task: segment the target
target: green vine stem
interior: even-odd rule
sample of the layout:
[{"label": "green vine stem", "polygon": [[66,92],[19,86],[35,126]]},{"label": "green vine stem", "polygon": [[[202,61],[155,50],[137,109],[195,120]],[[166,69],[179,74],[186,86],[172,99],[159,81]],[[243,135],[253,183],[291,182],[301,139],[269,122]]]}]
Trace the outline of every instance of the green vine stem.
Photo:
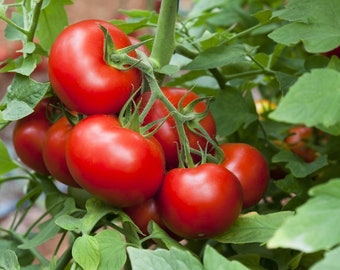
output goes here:
[{"label": "green vine stem", "polygon": [[150,60],[155,68],[160,68],[166,65],[170,62],[172,56],[175,49],[175,27],[177,18],[178,4],[178,0],[162,0],[158,22],[153,46],[150,57]]}]

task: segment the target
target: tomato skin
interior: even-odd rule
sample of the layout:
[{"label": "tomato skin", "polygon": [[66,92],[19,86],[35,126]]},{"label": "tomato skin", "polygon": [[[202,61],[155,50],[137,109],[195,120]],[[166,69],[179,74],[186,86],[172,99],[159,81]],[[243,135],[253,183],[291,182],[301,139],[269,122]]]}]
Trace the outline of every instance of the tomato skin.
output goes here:
[{"label": "tomato skin", "polygon": [[153,197],[141,203],[124,209],[124,210],[129,216],[132,220],[140,229],[143,233],[143,234],[148,235],[149,233],[147,228],[150,221],[152,220],[158,225],[162,228],[165,226],[161,220],[157,205],[154,198]]},{"label": "tomato skin", "polygon": [[71,175],[67,166],[65,155],[66,148],[66,144],[69,134],[73,127],[72,125],[64,115],[58,120],[48,129],[43,145],[42,153],[44,162],[47,168],[51,175],[59,181],[69,186],[79,187]]},{"label": "tomato skin", "polygon": [[71,131],[66,146],[66,158],[67,164],[72,176],[78,184],[90,193],[116,207],[128,207],[142,202],[154,196],[161,184],[164,174],[164,155],[158,142],[153,139],[147,139],[135,131],[121,127],[116,117],[107,115],[92,115],[80,121]]},{"label": "tomato skin", "polygon": [[[127,35],[118,28],[108,22],[99,20],[84,20],[71,25],[62,31],[53,44],[49,57],[48,73],[51,84],[56,94],[65,105],[70,109],[86,114],[109,114],[117,113],[122,107],[131,95],[141,84],[142,77],[140,71],[135,68],[122,71],[108,65],[104,60],[104,34],[100,28],[100,25],[104,26],[109,32],[117,49],[123,48],[131,45]],[[129,55],[136,58],[136,52],[132,51]]]},{"label": "tomato skin", "polygon": [[211,238],[220,234],[227,230],[235,221],[238,217],[242,208],[242,191],[241,186],[235,175],[223,167],[217,164],[207,163],[193,168],[176,168],[169,171],[165,177],[157,199],[161,217],[165,225],[173,232],[181,237],[195,239]]},{"label": "tomato skin", "polygon": [[309,146],[308,145],[308,141],[312,140],[313,136],[313,128],[302,125],[298,125],[300,126],[296,126],[289,129],[289,134],[285,139],[285,143],[288,148],[289,149],[294,153],[299,156],[306,162],[311,162],[315,160],[317,156],[316,151]]},{"label": "tomato skin", "polygon": [[[154,135],[154,136],[160,143],[164,150],[166,161],[167,170],[178,167],[179,162],[178,155],[178,148],[180,144],[178,133],[174,118],[171,115],[162,125]],[[173,105],[177,108],[181,98],[185,95],[187,96],[183,100],[182,105],[185,106],[200,96],[183,88],[162,87],[161,90]],[[143,124],[147,124],[165,117],[169,115],[169,111],[160,100],[156,100],[146,117]],[[199,150],[199,145],[203,150],[208,144],[208,150],[210,145],[208,143],[206,138],[198,135],[191,131],[185,125],[185,129],[189,142],[191,148]],[[211,113],[210,112],[199,122],[207,132],[211,138],[214,138],[216,134],[216,127],[214,119]],[[138,101],[141,101],[140,108],[142,110],[150,98],[150,92],[145,92],[139,97]],[[206,103],[202,101],[196,104],[194,111],[198,113],[205,111],[207,107]],[[199,161],[199,156],[196,155],[192,155],[195,161]]]},{"label": "tomato skin", "polygon": [[268,186],[270,178],[269,167],[266,160],[260,151],[248,144],[244,143],[224,143],[226,144],[219,145],[224,153],[225,157],[221,164],[224,167],[233,173],[237,177],[241,184],[243,192],[243,208],[247,208],[256,205],[264,195]]},{"label": "tomato skin", "polygon": [[30,168],[41,174],[45,175],[49,175],[49,171],[47,169],[43,159],[42,152],[43,142],[46,136],[46,134],[51,125],[49,121],[46,116],[46,110],[50,99],[43,99],[36,107],[33,113],[17,121],[14,127],[13,132],[13,145],[16,152],[21,161]]}]

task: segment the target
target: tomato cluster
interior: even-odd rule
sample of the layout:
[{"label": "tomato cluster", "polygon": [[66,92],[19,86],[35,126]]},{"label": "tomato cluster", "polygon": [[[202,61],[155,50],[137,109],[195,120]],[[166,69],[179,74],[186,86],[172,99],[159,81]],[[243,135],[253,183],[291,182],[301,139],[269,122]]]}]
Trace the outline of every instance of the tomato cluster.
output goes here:
[{"label": "tomato cluster", "polygon": [[[193,92],[184,88],[162,87],[158,90],[168,102],[167,107],[160,97],[152,100],[152,89],[143,89],[140,94],[135,92],[142,86],[143,73],[134,66],[123,69],[117,69],[105,60],[105,33],[102,28],[106,28],[113,41],[115,51],[130,46],[134,41],[115,26],[104,21],[88,20],[71,25],[62,32],[52,47],[49,58],[49,75],[51,86],[60,103],[51,105],[52,99],[48,98],[42,100],[31,115],[18,121],[14,130],[13,142],[18,155],[22,162],[40,174],[49,175],[67,185],[83,189],[113,206],[122,208],[140,228],[143,233],[148,234],[147,225],[151,219],[171,234],[186,238],[210,238],[222,233],[234,223],[243,209],[253,206],[261,200],[267,188],[269,179],[267,162],[260,152],[252,146],[242,143],[226,143],[219,146],[215,143],[216,125],[213,117],[206,102]],[[137,104],[126,117],[140,116],[147,110],[143,118],[139,122],[138,128],[133,129],[117,116],[127,108],[123,105],[130,104]],[[182,134],[180,135],[176,114],[185,118],[183,129],[190,156],[185,156]],[[217,148],[224,154],[224,159],[214,163],[205,161],[208,155],[215,156]],[[59,118],[52,123],[47,116],[51,106],[58,107]],[[137,57],[136,51],[132,50],[127,54],[133,58]],[[191,164],[183,159],[193,160]],[[144,127],[148,132],[140,132]]]}]

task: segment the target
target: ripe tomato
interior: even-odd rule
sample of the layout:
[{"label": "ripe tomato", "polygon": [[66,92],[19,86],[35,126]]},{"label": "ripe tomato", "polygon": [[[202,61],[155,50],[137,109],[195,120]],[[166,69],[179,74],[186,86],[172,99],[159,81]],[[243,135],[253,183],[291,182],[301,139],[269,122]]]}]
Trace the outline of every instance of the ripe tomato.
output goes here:
[{"label": "ripe tomato", "polygon": [[43,99],[36,107],[33,113],[17,121],[14,127],[13,134],[13,142],[14,148],[18,156],[23,163],[32,169],[44,175],[49,175],[49,171],[47,169],[43,160],[42,152],[42,148],[43,142],[46,136],[47,130],[50,128],[51,124],[47,118],[46,113],[47,107],[49,103],[49,99]]},{"label": "ripe tomato", "polygon": [[317,155],[316,156],[316,151],[313,149],[308,145],[308,141],[310,142],[313,138],[313,128],[304,126],[305,125],[301,125],[293,127],[289,130],[289,134],[285,139],[285,143],[288,148],[289,149],[297,155],[301,157],[305,162],[310,162],[314,161]]},{"label": "ripe tomato", "polygon": [[137,205],[132,206],[124,209],[124,210],[132,220],[146,236],[147,235],[149,234],[147,228],[150,221],[152,220],[163,229],[165,226],[161,220],[157,205],[154,198],[153,197]]},{"label": "ripe tomato", "polygon": [[[178,133],[174,118],[171,115],[162,125],[154,135],[154,136],[160,143],[164,150],[166,161],[166,165],[167,169],[177,168],[179,163],[178,152],[178,148],[180,144]],[[198,95],[186,89],[180,88],[163,87],[162,90],[165,95],[173,105],[177,108],[181,99],[185,96],[182,102],[182,106],[185,106],[200,97]],[[147,124],[165,117],[169,115],[169,111],[160,100],[156,100],[146,117],[143,124]],[[205,149],[207,145],[210,146],[207,141],[206,137],[203,137],[189,130],[186,125],[186,133],[189,141],[190,147],[197,150],[201,149]],[[216,134],[216,127],[214,119],[211,113],[209,111],[208,114],[199,122],[212,139]],[[137,102],[141,101],[140,111],[142,110],[150,98],[150,92],[144,92],[139,98]],[[198,113],[204,112],[207,108],[206,103],[202,101],[196,104],[194,111]],[[194,161],[199,161],[199,156],[193,154]]]},{"label": "ripe tomato", "polygon": [[43,159],[46,166],[51,175],[59,181],[65,184],[70,186],[79,187],[71,175],[67,166],[65,156],[66,144],[69,134],[73,127],[72,125],[65,116],[63,116],[51,126],[47,132],[46,137],[43,143],[43,150],[42,148]]},{"label": "ripe tomato", "polygon": [[72,176],[79,185],[92,194],[116,207],[127,207],[138,204],[154,196],[162,181],[164,174],[164,155],[158,142],[154,139],[147,139],[135,131],[121,127],[116,117],[107,115],[92,115],[80,121],[70,132],[66,147],[66,161]]},{"label": "ripe tomato", "polygon": [[261,152],[251,145],[243,143],[225,143],[220,146],[224,153],[225,157],[221,164],[224,167],[231,171],[237,177],[241,184],[243,192],[243,208],[253,206],[258,203],[265,193],[268,186],[270,177],[268,164]]},{"label": "ripe tomato", "polygon": [[[119,29],[106,21],[96,20],[84,20],[69,26],[57,37],[51,49],[49,57],[49,76],[52,87],[59,98],[68,108],[86,114],[90,114],[105,113],[109,114],[118,112],[128,99],[133,91],[139,88],[141,84],[141,74],[139,70],[135,68],[127,70],[119,70],[108,65],[104,59],[104,34],[101,29],[100,25],[106,28],[110,34],[117,50],[131,45],[128,36]],[[132,51],[129,55],[136,58],[136,52]]]},{"label": "ripe tomato", "polygon": [[242,189],[240,183],[234,174],[218,164],[206,163],[193,168],[176,168],[169,171],[165,177],[157,198],[161,217],[166,226],[174,233],[185,238],[199,239],[200,238],[210,238],[218,235],[224,232],[233,224],[238,217],[242,208]]}]

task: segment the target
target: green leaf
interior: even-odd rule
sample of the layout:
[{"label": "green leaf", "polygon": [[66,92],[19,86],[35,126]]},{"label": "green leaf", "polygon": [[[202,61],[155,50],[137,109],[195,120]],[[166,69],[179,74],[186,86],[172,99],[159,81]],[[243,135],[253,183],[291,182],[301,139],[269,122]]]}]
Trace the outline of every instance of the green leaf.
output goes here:
[{"label": "green leaf", "polygon": [[34,108],[43,97],[46,93],[49,88],[49,83],[41,83],[33,80],[26,76],[16,74],[13,81],[11,85],[8,89],[6,95],[2,101],[1,105],[6,107],[2,112],[2,116],[4,120],[11,121],[15,121],[24,117],[32,113]]},{"label": "green leaf", "polygon": [[287,150],[284,150],[277,153],[277,154],[273,156],[272,161],[274,163],[279,163],[283,162],[286,163],[285,167],[290,170],[294,177],[302,178],[305,177],[311,174],[328,165],[327,155],[322,155],[316,158],[313,162],[307,163],[305,162],[299,157],[292,152]]},{"label": "green leaf", "polygon": [[211,246],[207,245],[204,251],[203,263],[204,265],[204,270],[222,270],[226,269],[231,270],[245,270],[250,269],[239,262],[237,261],[230,261],[225,257],[220,254],[214,249]]},{"label": "green leaf", "polygon": [[223,45],[221,46],[213,47],[206,50],[201,53],[195,58],[181,69],[188,70],[203,70],[215,68],[223,66],[229,64],[236,63],[240,61],[244,61],[246,53],[244,46],[236,45],[229,46]]},{"label": "green leaf", "polygon": [[336,135],[340,135],[340,106],[337,105],[340,103],[340,72],[327,68],[315,69],[310,72],[312,73],[306,73],[300,77],[296,83],[292,86],[287,94],[278,105],[277,109],[272,112],[269,117],[275,120],[295,124],[303,123],[308,126],[315,126],[326,132]]},{"label": "green leaf", "polygon": [[100,259],[99,270],[122,270],[127,258],[127,256],[125,248],[126,244],[119,232],[112,230],[105,230],[100,232],[94,236],[99,246],[99,250],[101,261]]},{"label": "green leaf", "polygon": [[153,221],[151,221],[148,225],[148,230],[150,233],[150,237],[152,237],[155,242],[161,246],[162,245],[169,249],[172,248],[184,249],[184,247],[179,243],[171,237],[169,236],[167,232],[166,232],[161,228]]},{"label": "green leaf", "polygon": [[192,255],[189,251],[185,251],[173,248],[169,250],[162,249],[152,250],[139,249],[131,247],[128,247],[127,249],[131,262],[132,270],[148,270],[152,269],[173,270],[202,270],[204,269],[202,265],[198,259]]},{"label": "green leaf", "polygon": [[216,241],[224,243],[242,244],[247,243],[264,243],[268,241],[273,235],[276,229],[280,227],[285,220],[292,215],[292,212],[286,211],[279,212],[265,215],[260,215],[255,212],[251,212],[240,216],[233,225],[230,229],[229,229],[223,234],[215,238]]},{"label": "green leaf", "polygon": [[333,179],[326,183],[315,187],[310,190],[309,195],[313,196],[304,204],[296,209],[297,211],[295,215],[290,217],[278,228],[273,236],[269,241],[267,246],[270,248],[289,248],[299,250],[308,253],[314,252],[322,250],[327,250],[339,244],[340,242],[340,228],[339,224],[340,220],[340,210],[339,206],[340,202],[340,180],[339,178]]},{"label": "green leaf", "polygon": [[[0,175],[1,175],[5,174],[14,169],[18,168],[18,166],[11,158],[5,143],[0,139]],[[1,179],[0,182],[1,184]]]},{"label": "green leaf", "polygon": [[20,270],[20,266],[18,260],[18,259],[14,251],[10,250],[5,250],[5,251],[0,253],[0,269],[3,270]]},{"label": "green leaf", "polygon": [[86,208],[87,212],[83,218],[82,219],[82,230],[84,234],[88,233],[91,231],[101,218],[108,214],[112,212],[114,212],[114,208],[106,204],[102,201],[97,198],[93,197],[89,199],[88,199],[86,203]]},{"label": "green leaf", "polygon": [[100,254],[99,247],[97,239],[93,236],[88,235],[84,235],[82,236],[77,238],[74,243],[72,249],[72,255],[75,261],[84,269],[97,269],[100,263]]},{"label": "green leaf", "polygon": [[64,6],[67,5],[72,4],[72,0],[50,0],[44,2],[48,4],[44,5],[39,18],[38,26],[36,33],[37,39],[39,40],[39,44],[48,52],[53,43],[56,38],[65,27],[69,24],[66,11]]},{"label": "green leaf", "polygon": [[226,136],[231,134],[241,127],[243,125],[247,125],[252,122],[256,120],[258,116],[250,111],[244,98],[241,92],[235,89],[231,88],[226,88],[217,95],[214,101],[210,103],[210,108],[215,120],[220,125],[217,125],[217,134],[221,136]]},{"label": "green leaf", "polygon": [[290,46],[298,43],[302,41],[307,51],[312,53],[325,52],[335,48],[340,44],[340,35],[339,31],[340,25],[340,6],[337,0],[293,0],[288,3],[285,9],[279,13],[278,17],[289,22],[289,23],[277,29],[270,34],[269,35],[270,38],[279,43]]},{"label": "green leaf", "polygon": [[20,248],[25,249],[29,249],[38,246],[43,243],[57,235],[60,231],[60,227],[56,225],[55,221],[58,217],[63,215],[72,213],[76,209],[75,207],[75,203],[73,199],[69,198],[61,202],[63,206],[55,217],[49,219],[40,225],[40,229],[39,233],[35,234],[35,236],[30,239],[24,239],[23,244],[19,245]]},{"label": "green leaf", "polygon": [[318,270],[333,269],[337,269],[339,266],[340,248],[340,247],[338,247],[325,253],[324,258],[317,263],[313,265],[310,269],[311,270]]}]

